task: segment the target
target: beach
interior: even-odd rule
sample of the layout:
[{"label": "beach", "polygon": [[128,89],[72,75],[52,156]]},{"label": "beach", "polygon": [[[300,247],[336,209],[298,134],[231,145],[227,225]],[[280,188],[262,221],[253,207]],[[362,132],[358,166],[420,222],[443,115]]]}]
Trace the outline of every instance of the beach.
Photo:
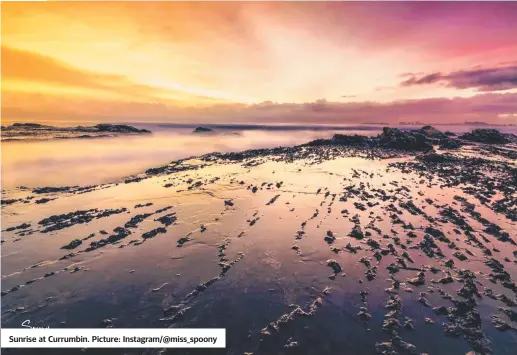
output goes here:
[{"label": "beach", "polygon": [[[465,354],[471,351],[484,354],[513,354],[517,337],[517,293],[516,142],[500,144],[475,141],[479,136],[443,135],[430,130],[414,132],[378,128],[364,132],[248,132],[206,137],[183,134],[122,138],[100,138],[93,140],[69,140],[71,161],[58,168],[52,164],[56,183],[31,178],[17,185],[18,177],[3,181],[2,212],[2,327],[18,327],[29,318],[34,326],[57,328],[163,328],[167,327],[226,328],[227,347],[209,353],[233,354],[361,354],[394,353]],[[85,353],[134,354],[198,354],[203,350],[117,349],[86,349]],[[9,144],[40,144],[47,155],[61,142],[3,142],[3,152]],[[16,161],[3,161],[3,175],[15,174]],[[53,349],[40,354],[83,353],[79,350]],[[90,161],[79,158],[88,141]],[[24,161],[19,159],[17,174],[23,174]],[[30,353],[25,349],[10,349],[13,354]],[[127,168],[120,153],[126,147]],[[112,172],[95,175],[95,168]],[[95,149],[97,140],[106,148]],[[65,153],[54,158],[63,161]]]}]

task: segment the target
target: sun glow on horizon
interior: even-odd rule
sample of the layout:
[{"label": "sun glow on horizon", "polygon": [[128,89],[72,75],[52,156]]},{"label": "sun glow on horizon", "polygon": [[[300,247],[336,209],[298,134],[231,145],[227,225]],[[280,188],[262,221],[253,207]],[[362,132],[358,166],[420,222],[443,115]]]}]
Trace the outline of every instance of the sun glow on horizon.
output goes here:
[{"label": "sun glow on horizon", "polygon": [[[466,22],[465,28],[438,30],[447,18],[426,14],[418,4],[288,3],[116,3],[2,3],[2,93],[4,97],[2,108],[6,117],[29,111],[33,117],[65,114],[60,106],[65,100],[71,105],[103,106],[102,112],[111,110],[114,116],[140,112],[143,118],[151,112],[174,119],[178,109],[185,108],[256,106],[263,102],[306,105],[322,99],[337,103],[384,103],[435,98],[471,98],[484,93],[473,87],[459,88],[438,83],[405,87],[400,85],[402,73],[453,72],[475,64],[495,65],[505,58],[517,58],[517,46],[508,43],[513,27],[493,26],[499,37],[471,36],[474,23]],[[68,110],[66,115],[95,115],[95,111],[83,106]],[[458,5],[439,5],[459,14],[464,10]],[[46,105],[38,106],[33,98],[45,96]],[[497,92],[510,94],[517,92],[511,87]],[[477,40],[462,46],[459,40]],[[464,52],[453,53],[452,48],[464,48]],[[395,14],[405,16],[394,22]],[[476,19],[478,12],[468,15]]]}]

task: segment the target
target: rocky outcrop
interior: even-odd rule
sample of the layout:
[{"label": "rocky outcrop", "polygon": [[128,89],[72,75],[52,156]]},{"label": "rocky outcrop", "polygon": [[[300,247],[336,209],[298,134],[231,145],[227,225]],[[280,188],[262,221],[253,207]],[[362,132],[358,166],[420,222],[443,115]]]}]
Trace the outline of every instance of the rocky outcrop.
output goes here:
[{"label": "rocky outcrop", "polygon": [[10,127],[21,128],[34,128],[51,127],[49,126],[45,126],[40,124],[34,123],[15,123],[11,126],[7,126],[3,129],[9,129]]},{"label": "rocky outcrop", "polygon": [[145,129],[139,129],[133,126],[117,124],[98,124],[94,126],[60,127],[51,126],[34,123],[16,123],[2,128],[2,141],[9,140],[14,140],[35,139],[40,140],[55,139],[78,138],[89,138],[110,137],[122,134],[147,134],[152,132]]},{"label": "rocky outcrop", "polygon": [[99,132],[124,133],[152,133],[148,130],[144,129],[139,129],[132,126],[126,125],[104,124],[100,124],[93,126],[98,129]]},{"label": "rocky outcrop", "polygon": [[338,144],[353,146],[369,146],[373,144],[371,137],[360,135],[353,135],[335,134],[332,139],[333,143]]},{"label": "rocky outcrop", "polygon": [[209,128],[203,127],[199,126],[201,127],[194,128],[196,129],[192,132],[195,133],[210,133],[214,132],[213,130]]},{"label": "rocky outcrop", "polygon": [[432,144],[430,144],[427,137],[423,134],[419,132],[407,132],[396,128],[384,127],[383,129],[383,133],[377,137],[381,146],[388,148],[401,150],[416,151],[425,151],[432,150],[433,148]]},{"label": "rocky outcrop", "polygon": [[376,137],[372,137],[360,135],[354,135],[336,134],[330,139],[317,139],[301,146],[317,146],[338,145],[362,148],[369,148],[392,149],[406,151],[424,152],[433,150],[433,146],[437,145],[442,149],[451,150],[460,148],[466,144],[465,140],[490,144],[503,144],[512,142],[517,143],[517,136],[492,129],[476,129],[469,133],[464,134],[457,139],[454,133],[450,132],[443,133],[432,126],[425,126],[417,130],[407,131],[396,128],[384,127],[382,133]]},{"label": "rocky outcrop", "polygon": [[517,144],[517,137],[513,134],[508,134],[502,133],[497,130],[493,129],[474,129],[471,133],[466,133],[459,137],[461,139],[476,142],[490,144],[504,144],[513,142]]},{"label": "rocky outcrop", "polygon": [[381,148],[394,149],[406,151],[427,151],[433,148],[431,140],[426,136],[418,131],[405,131],[395,128],[383,127],[383,133],[375,137],[372,137],[360,135],[353,135],[335,134],[332,139],[318,139],[303,145],[307,146],[341,145],[346,146],[373,148]]},{"label": "rocky outcrop", "polygon": [[440,139],[445,138],[448,136],[432,126],[428,125],[426,126],[425,126],[416,131],[414,131],[422,134],[430,138],[435,138]]},{"label": "rocky outcrop", "polygon": [[447,138],[442,138],[444,139],[440,139],[439,144],[440,149],[456,149],[460,148],[463,144],[460,140]]}]

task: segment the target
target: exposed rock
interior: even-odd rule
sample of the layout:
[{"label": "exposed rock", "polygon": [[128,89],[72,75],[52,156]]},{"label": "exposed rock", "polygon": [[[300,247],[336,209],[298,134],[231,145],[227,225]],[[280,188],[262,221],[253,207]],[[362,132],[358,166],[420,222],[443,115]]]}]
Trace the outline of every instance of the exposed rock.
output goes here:
[{"label": "exposed rock", "polygon": [[82,244],[82,240],[78,239],[73,239],[69,244],[62,247],[60,248],[63,249],[74,249],[80,245]]},{"label": "exposed rock", "polygon": [[464,134],[458,138],[470,141],[475,142],[490,144],[504,144],[512,142],[517,142],[517,136],[512,134],[508,134],[502,133],[497,130],[493,129],[474,129],[472,132]]},{"label": "exposed rock", "polygon": [[364,238],[364,234],[363,233],[360,225],[356,223],[352,230],[349,234],[349,236],[354,238],[357,239],[362,239]]},{"label": "exposed rock", "polygon": [[[127,125],[109,124],[99,124],[92,127],[96,128],[100,132],[124,133],[152,133],[148,130],[144,129],[138,129],[132,126]],[[90,130],[86,130],[87,132]]]},{"label": "exposed rock", "polygon": [[210,133],[215,132],[212,129],[204,127],[198,127],[194,129],[193,133]]},{"label": "exposed rock", "polygon": [[167,230],[166,229],[162,227],[157,227],[159,228],[154,229],[143,234],[142,233],[142,238],[145,239],[153,238],[154,237],[160,233],[166,233]]},{"label": "exposed rock", "polygon": [[70,227],[76,224],[82,224],[90,222],[95,219],[103,218],[115,214],[119,214],[127,211],[126,207],[119,209],[114,209],[100,210],[98,209],[82,210],[77,211],[59,215],[54,215],[41,220],[38,224],[46,227],[40,232],[45,233],[53,231],[59,230]]},{"label": "exposed rock", "polygon": [[332,244],[335,240],[336,239],[332,232],[332,231],[329,230],[324,238],[324,239],[327,243]]},{"label": "exposed rock", "polygon": [[93,126],[61,127],[57,127],[32,123],[16,123],[2,129],[2,140],[42,139],[87,138],[104,137],[115,136],[119,134],[146,134],[151,132],[145,129],[139,129],[129,125],[107,124],[100,124]]},{"label": "exposed rock", "polygon": [[31,224],[26,223],[22,223],[22,224],[15,226],[7,228],[5,231],[9,232],[17,230],[21,230],[26,229],[32,226],[31,225]]},{"label": "exposed rock", "polygon": [[342,269],[340,265],[337,261],[333,259],[329,259],[328,261],[327,259],[327,266],[331,267],[335,275],[336,274],[341,273]]},{"label": "exposed rock", "polygon": [[372,140],[370,137],[362,135],[353,135],[335,134],[332,139],[332,144],[337,144],[349,146],[371,146],[372,144]]},{"label": "exposed rock", "polygon": [[417,132],[406,132],[396,128],[383,127],[383,133],[378,137],[380,144],[384,147],[401,150],[416,151],[425,151],[432,150],[432,145],[428,141],[427,137],[421,133]]},{"label": "exposed rock", "polygon": [[433,138],[437,138],[437,139],[446,137],[446,134],[443,133],[437,129],[432,126],[428,125],[424,126],[415,132],[418,132],[428,137]]},{"label": "exposed rock", "polygon": [[444,139],[440,139],[439,144],[440,149],[459,149],[463,144],[462,142],[456,139],[442,138]]}]

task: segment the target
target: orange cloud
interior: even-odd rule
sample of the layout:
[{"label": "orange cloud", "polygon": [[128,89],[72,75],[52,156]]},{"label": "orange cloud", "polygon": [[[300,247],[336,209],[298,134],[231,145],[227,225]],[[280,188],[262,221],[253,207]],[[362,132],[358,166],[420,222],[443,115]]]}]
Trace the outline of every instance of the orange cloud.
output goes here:
[{"label": "orange cloud", "polygon": [[[77,105],[77,100],[72,100],[73,96],[82,98],[82,105],[90,106],[99,101],[109,101],[129,104],[134,103],[147,103],[152,105],[159,103],[163,106],[169,105],[180,106],[193,102],[200,104],[211,104],[224,102],[224,100],[186,93],[179,90],[171,90],[132,82],[122,75],[105,74],[76,68],[49,57],[39,54],[2,46],[1,50],[2,60],[2,87],[4,116],[13,112],[18,112],[17,117],[25,110],[41,110],[43,114],[48,113],[54,114],[63,113],[60,107],[69,106],[70,101]],[[81,111],[81,107],[76,107],[74,111]],[[22,110],[15,110],[19,106]]]},{"label": "orange cloud", "polygon": [[[266,101],[311,106],[316,99],[324,98],[337,104],[352,101],[382,103],[388,111],[390,102],[435,98],[474,97],[476,89],[435,85],[399,86],[400,74],[404,72],[418,73],[453,72],[480,64],[494,66],[500,61],[513,59],[517,54],[513,39],[517,26],[513,19],[517,13],[515,4],[461,3],[295,3],[247,2],[65,2],[19,3],[2,3],[2,86],[4,119],[28,115],[46,117],[103,117],[116,114],[147,119],[151,116],[166,120],[185,120],[193,117],[224,118],[222,104],[253,104]],[[256,112],[243,110],[241,105],[230,106],[240,112]],[[483,19],[483,30],[478,26]]]}]

